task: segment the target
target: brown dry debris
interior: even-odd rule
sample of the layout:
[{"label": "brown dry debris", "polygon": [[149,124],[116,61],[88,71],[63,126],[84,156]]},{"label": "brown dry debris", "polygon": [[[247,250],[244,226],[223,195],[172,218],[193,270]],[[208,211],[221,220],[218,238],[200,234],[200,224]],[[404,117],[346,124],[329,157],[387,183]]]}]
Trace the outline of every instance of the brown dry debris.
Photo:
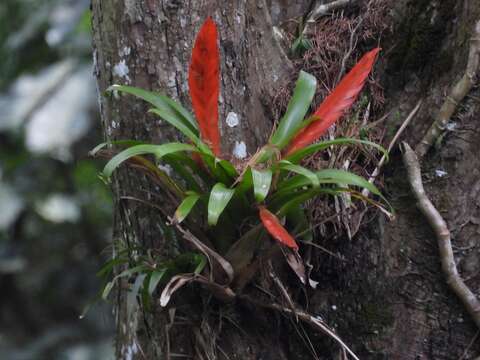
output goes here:
[{"label": "brown dry debris", "polygon": [[[372,0],[360,2],[354,9],[344,9],[318,20],[315,26],[311,26],[307,35],[313,46],[299,58],[293,60],[297,73],[302,69],[314,75],[318,80],[318,88],[313,108],[317,107],[339,81],[340,76],[350,69],[365,52],[375,46],[381,46],[380,41],[383,35],[391,31],[388,10],[388,0]],[[328,137],[347,137],[362,138],[382,144],[385,133],[382,124],[375,126],[374,122],[379,120],[383,115],[384,97],[378,74],[374,72],[371,76],[352,111],[341,119],[334,128],[330,130]],[[358,203],[351,203],[346,199],[333,200],[322,197],[313,201],[309,206],[312,223],[316,228],[317,235],[325,242],[344,234],[352,237],[358,229],[357,219],[363,218],[357,214],[364,211],[364,207]],[[368,178],[378,162],[380,155],[367,148],[363,149],[356,147],[336,147],[327,151],[316,154],[305,161],[308,168],[317,169],[328,167],[340,168],[351,171]],[[286,88],[279,91],[274,101],[277,118],[284,112],[291,92]],[[293,44],[296,34],[289,34],[290,40]],[[296,80],[293,75],[290,86]],[[324,222],[329,217],[332,221]],[[338,212],[340,216],[333,216]]]}]

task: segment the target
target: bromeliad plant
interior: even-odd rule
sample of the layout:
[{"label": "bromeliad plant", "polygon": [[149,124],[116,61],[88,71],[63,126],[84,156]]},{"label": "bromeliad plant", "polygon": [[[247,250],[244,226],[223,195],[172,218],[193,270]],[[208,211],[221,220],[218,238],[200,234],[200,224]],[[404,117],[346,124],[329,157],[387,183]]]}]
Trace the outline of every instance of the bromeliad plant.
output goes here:
[{"label": "bromeliad plant", "polygon": [[[176,128],[189,140],[185,143],[175,142],[158,145],[125,140],[108,143],[127,148],[112,157],[102,173],[107,179],[124,162],[146,171],[167,193],[166,199],[176,210],[174,214],[169,214],[171,223],[180,231],[191,247],[195,248],[207,258],[207,263],[200,257],[187,257],[192,260],[190,274],[182,275],[168,270],[175,260],[157,265],[153,257],[122,276],[147,272],[147,278],[142,277],[143,287],[152,293],[163,278],[166,284],[161,299],[162,306],[167,303],[171,293],[188,281],[198,279],[218,294],[219,287],[237,290],[247,283],[253,271],[246,271],[255,258],[273,245],[268,240],[268,234],[279,243],[290,265],[302,281],[306,280],[301,264],[298,241],[312,236],[303,206],[306,201],[320,195],[336,195],[346,192],[359,199],[381,206],[378,202],[362,196],[358,189],[366,189],[386,203],[377,187],[358,175],[343,170],[333,169],[311,170],[300,165],[303,158],[334,145],[369,145],[385,153],[381,146],[368,141],[350,138],[342,138],[316,142],[353,104],[367,79],[380,49],[376,48],[365,54],[317,109],[311,115],[307,115],[315,93],[317,81],[314,76],[301,71],[286,111],[266,145],[241,166],[235,166],[222,155],[218,119],[220,57],[217,45],[217,28],[210,17],[203,24],[194,44],[188,79],[190,95],[195,117],[185,107],[164,95],[129,86],[113,85],[109,91],[134,95],[154,106],[150,111]],[[94,151],[95,153],[108,144],[101,144]],[[174,172],[164,171],[167,164]]]}]

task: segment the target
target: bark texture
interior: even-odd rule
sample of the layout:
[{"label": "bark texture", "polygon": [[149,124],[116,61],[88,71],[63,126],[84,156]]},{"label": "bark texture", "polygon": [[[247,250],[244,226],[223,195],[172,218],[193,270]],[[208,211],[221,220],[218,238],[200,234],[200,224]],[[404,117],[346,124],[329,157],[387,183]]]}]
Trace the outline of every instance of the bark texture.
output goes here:
[{"label": "bark texture", "polygon": [[[355,239],[326,244],[330,250],[343,252],[347,262],[326,255],[322,265],[312,276],[321,281],[317,290],[307,292],[309,310],[324,317],[362,359],[463,359],[472,359],[480,353],[480,340],[473,341],[477,329],[443,280],[434,234],[415,206],[399,156],[394,155],[387,170],[386,184],[387,194],[397,211],[396,221],[388,223],[381,217],[370,223]],[[291,77],[289,62],[274,39],[271,19],[283,23],[289,10],[298,15],[300,2],[262,1],[93,0],[95,69],[100,92],[115,82],[163,91],[187,105],[187,70],[193,38],[204,18],[211,14],[219,25],[222,62],[222,97],[220,110],[224,155],[230,158],[236,145],[245,142],[249,155],[268,137],[272,124],[271,99],[284,80]],[[119,291],[116,314],[118,327],[117,356],[122,359],[141,358],[153,359],[182,354],[198,359],[315,359],[302,333],[307,333],[320,359],[336,358],[338,349],[324,336],[281,316],[240,303],[229,306],[213,305],[186,291],[171,310],[142,315],[128,312],[126,295]],[[382,41],[387,56],[383,60],[384,84],[391,116],[386,123],[393,133],[421,96],[426,101],[404,137],[413,147],[431,124],[435,112],[443,102],[445,93],[464,71],[472,25],[480,16],[480,3],[470,0],[402,1],[391,1],[393,36]],[[424,161],[426,191],[447,222],[461,275],[477,296],[480,284],[480,169],[478,153],[480,117],[479,91],[474,89],[453,119],[456,125],[444,138],[440,148],[432,151]],[[143,177],[120,171],[112,184],[116,194],[115,238],[161,249],[167,255],[175,251],[175,244],[164,244],[158,223],[163,221],[156,211],[139,203],[122,201],[120,196],[127,195],[158,203],[158,191]],[[101,97],[100,102],[106,137],[112,139],[132,138],[158,142],[174,136],[170,129],[146,114],[146,106],[133,98]],[[232,111],[239,117],[239,126],[228,127],[224,121]]]},{"label": "bark texture", "polygon": [[[223,152],[226,158],[242,157],[254,153],[270,134],[272,123],[272,113],[269,106],[276,92],[289,77],[290,63],[274,38],[269,8],[265,1],[188,1],[166,0],[159,1],[93,0],[94,54],[96,76],[101,94],[113,83],[128,84],[147,89],[159,90],[188,105],[187,71],[194,37],[205,18],[211,15],[218,24],[222,62],[220,112]],[[197,318],[182,324],[170,323],[168,313],[163,312],[144,319],[138,314],[129,312],[125,295],[120,291],[116,313],[118,328],[117,356],[125,359],[132,354],[140,356],[139,347],[150,358],[173,353],[210,357],[217,350],[209,346],[214,343],[208,321]],[[159,201],[158,192],[145,178],[120,171],[113,181],[116,194],[115,240],[118,239],[160,249],[167,255],[175,251],[175,244],[163,244],[159,223],[163,221],[156,211],[143,204],[121,200],[123,194],[151,201]],[[175,132],[152,117],[145,115],[147,108],[133,97],[100,96],[100,103],[106,138],[111,139],[140,139],[158,143],[175,136]],[[261,341],[235,334],[224,339],[230,352],[242,354],[240,358],[247,358],[246,353],[258,354],[267,351],[282,353],[274,345],[264,346]],[[238,125],[231,127],[226,125],[227,116],[237,116]],[[203,314],[202,304],[188,313]],[[194,344],[204,343],[201,350]],[[245,144],[246,154],[241,153]]]}]

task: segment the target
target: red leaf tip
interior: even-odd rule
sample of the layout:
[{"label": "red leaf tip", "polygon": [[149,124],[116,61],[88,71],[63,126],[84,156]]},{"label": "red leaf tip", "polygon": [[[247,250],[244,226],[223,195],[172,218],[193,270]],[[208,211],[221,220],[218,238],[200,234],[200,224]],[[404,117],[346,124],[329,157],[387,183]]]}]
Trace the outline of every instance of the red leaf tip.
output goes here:
[{"label": "red leaf tip", "polygon": [[352,68],[348,74],[344,76],[340,82],[316,110],[314,114],[318,119],[311,123],[297,134],[291,142],[286,154],[289,155],[300,149],[304,148],[315,141],[327,131],[329,127],[339,119],[353,104],[362,89],[375,62],[378,53],[380,52],[381,48],[377,47],[363,55],[359,62]]},{"label": "red leaf tip", "polygon": [[219,78],[220,60],[219,50],[217,44],[217,28],[215,23],[211,17],[208,17],[203,24],[195,40],[189,70],[188,79],[189,89],[193,107],[199,126],[201,138],[208,144],[216,156],[220,156],[220,134],[218,126],[218,107],[220,80]]},{"label": "red leaf tip", "polygon": [[298,246],[294,239],[280,223],[280,222],[276,216],[263,206],[259,206],[259,214],[263,225],[270,235],[278,241],[283,244],[293,249],[298,250]]}]

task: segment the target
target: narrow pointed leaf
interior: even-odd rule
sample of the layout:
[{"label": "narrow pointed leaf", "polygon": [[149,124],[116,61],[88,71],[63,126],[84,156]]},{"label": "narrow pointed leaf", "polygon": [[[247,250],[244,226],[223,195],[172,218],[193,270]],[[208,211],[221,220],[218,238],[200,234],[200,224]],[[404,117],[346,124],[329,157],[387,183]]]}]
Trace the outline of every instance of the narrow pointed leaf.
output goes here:
[{"label": "narrow pointed leaf", "polygon": [[213,156],[208,154],[202,153],[201,156],[203,161],[210,172],[217,181],[226,184],[230,185],[238,175],[236,171],[231,165],[227,165],[228,161],[220,160]]},{"label": "narrow pointed leaf", "polygon": [[185,183],[187,188],[199,193],[202,192],[202,188],[200,182],[192,173],[187,165],[175,158],[171,156],[175,154],[170,154],[163,157],[163,161],[174,170],[175,174],[179,176]]},{"label": "narrow pointed leaf", "polygon": [[106,300],[107,299],[117,280],[124,277],[129,277],[134,274],[145,270],[147,266],[141,265],[130,268],[123,271],[119,274],[115,276],[112,280],[106,284],[102,293],[102,299]]},{"label": "narrow pointed leaf", "polygon": [[343,184],[357,186],[361,188],[368,189],[372,193],[383,198],[382,194],[377,187],[362,177],[350,172],[344,170],[332,169],[319,170],[321,171],[315,172],[321,183],[326,183]]},{"label": "narrow pointed leaf", "polygon": [[216,156],[220,156],[220,134],[218,124],[218,109],[219,89],[220,85],[219,74],[220,63],[217,42],[217,30],[214,21],[209,17],[202,26],[196,38],[192,52],[192,56],[189,70],[188,79],[189,89],[193,107],[199,126],[201,137],[210,147]]},{"label": "narrow pointed leaf", "polygon": [[[303,241],[313,241],[313,232],[305,210],[300,204],[296,206],[292,206],[286,213],[287,223],[292,224],[293,228],[292,233],[299,234]],[[298,239],[298,235],[295,237]]]},{"label": "narrow pointed leaf", "polygon": [[157,271],[153,271],[151,275],[148,287],[148,291],[150,295],[152,295],[156,288],[158,284],[166,273],[167,269],[164,268]]},{"label": "narrow pointed leaf", "polygon": [[300,162],[304,158],[316,152],[321,151],[326,149],[332,145],[367,145],[372,147],[383,153],[388,158],[388,154],[387,150],[380,145],[370,141],[358,139],[350,138],[337,138],[337,139],[325,141],[310,145],[296,151],[290,155],[285,158],[287,160],[295,164]]},{"label": "narrow pointed leaf", "polygon": [[300,131],[291,142],[287,151],[287,156],[315,141],[326,132],[328,128],[340,118],[344,112],[348,110],[354,102],[362,89],[375,61],[380,48],[376,48],[365,54],[362,58],[342,80],[327,98],[326,98],[315,112],[314,116],[319,119],[314,121]]},{"label": "narrow pointed leaf", "polygon": [[263,206],[261,206],[259,212],[260,218],[263,225],[269,234],[278,241],[283,244],[289,247],[294,249],[298,249],[298,245],[293,238],[288,232],[281,224],[277,217]]},{"label": "narrow pointed leaf", "polygon": [[105,277],[109,275],[113,270],[115,266],[119,265],[124,264],[128,262],[128,258],[113,258],[104,264],[102,267],[96,274],[97,277]]},{"label": "narrow pointed leaf", "polygon": [[208,206],[208,223],[211,227],[217,224],[218,219],[224,210],[234,194],[235,190],[227,188],[223,183],[217,183],[212,189],[210,195]]},{"label": "narrow pointed leaf", "polygon": [[155,108],[148,111],[157,115],[169,123],[180,131],[202,151],[207,153],[211,153],[209,149],[199,138],[196,133],[189,128],[189,127],[179,120],[177,116],[173,113],[171,111],[160,108]]},{"label": "narrow pointed leaf", "polygon": [[154,92],[134,87],[122,85],[112,85],[106,91],[118,91],[130,94],[142,99],[159,109],[167,110],[181,122],[197,135],[198,135],[198,126],[192,114],[180,104],[167,96]]},{"label": "narrow pointed leaf", "polygon": [[[377,187],[369,182],[365,179],[353,173],[344,170],[334,169],[324,169],[326,170],[321,170],[315,173],[318,179],[320,184],[343,184],[356,186],[367,189],[374,194],[383,197]],[[287,193],[310,185],[310,181],[303,176],[297,175],[287,180],[280,186],[276,196],[282,193]]]},{"label": "narrow pointed leaf", "polygon": [[121,164],[125,161],[135,156],[147,154],[152,154],[156,156],[156,158],[160,158],[168,154],[183,151],[194,151],[197,149],[193,146],[188,144],[176,143],[168,143],[161,145],[137,145],[129,148],[121,152],[112,158],[106,165],[103,171],[104,176],[110,177],[114,170]]},{"label": "narrow pointed leaf", "polygon": [[343,194],[348,194],[352,197],[366,202],[380,210],[390,218],[394,215],[394,208],[384,199],[385,204],[388,208],[388,211],[384,205],[367,197],[364,197],[361,193],[349,188],[333,187],[335,188],[322,188],[306,190],[301,191],[288,194],[278,198],[269,205],[271,208],[276,210],[278,215],[288,215],[295,208],[309,200],[320,195],[324,195],[337,196]]},{"label": "narrow pointed leaf", "polygon": [[188,195],[187,195],[181,203],[175,212],[175,220],[179,223],[180,223],[186,218],[200,198],[200,195],[196,193],[192,193]]},{"label": "narrow pointed leaf", "polygon": [[130,140],[115,140],[117,141],[112,141],[101,143],[93,148],[89,153],[90,156],[95,156],[99,151],[103,149],[109,145],[117,145],[121,147],[131,147],[137,145],[145,144],[146,143],[142,141]]},{"label": "narrow pointed leaf", "polygon": [[[209,173],[207,172],[202,159],[202,165],[200,165],[193,159],[193,155],[198,155],[201,160],[201,157],[199,153],[195,152],[188,154],[180,152],[176,152],[168,155],[163,158],[165,162],[171,166],[185,180],[189,183],[186,178],[186,175],[183,175],[184,172],[189,172],[197,178],[201,179],[202,182],[209,187],[209,188],[213,186],[215,182],[212,183],[212,179]],[[202,189],[196,189],[192,187],[193,191],[202,192]],[[195,178],[192,180],[196,182]],[[178,169],[181,167],[183,170]]]},{"label": "narrow pointed leaf", "polygon": [[251,170],[253,183],[254,193],[255,198],[258,203],[264,200],[268,194],[272,180],[272,171],[268,169],[264,170],[257,170],[252,168]]},{"label": "narrow pointed leaf", "polygon": [[200,274],[203,270],[207,264],[207,257],[201,254],[194,254],[195,256],[194,261],[195,259],[195,266],[194,273],[196,274]]},{"label": "narrow pointed leaf", "polygon": [[316,89],[316,81],[315,77],[303,71],[301,71],[294,90],[292,97],[289,102],[286,112],[280,121],[278,127],[269,142],[280,150],[285,147],[302,126],[302,122],[309,108]]},{"label": "narrow pointed leaf", "polygon": [[293,164],[291,162],[284,160],[283,160],[278,163],[280,169],[285,170],[296,173],[303,176],[309,180],[314,187],[318,187],[320,184],[320,182],[316,174],[310,170],[302,166]]},{"label": "narrow pointed leaf", "polygon": [[226,160],[216,158],[216,164],[220,165],[225,172],[226,172],[228,176],[232,178],[236,178],[238,175],[238,173],[234,166],[228,161]]},{"label": "narrow pointed leaf", "polygon": [[102,296],[101,296],[103,300],[107,300],[109,295],[115,284],[114,281],[109,281],[105,286],[102,293]]}]

